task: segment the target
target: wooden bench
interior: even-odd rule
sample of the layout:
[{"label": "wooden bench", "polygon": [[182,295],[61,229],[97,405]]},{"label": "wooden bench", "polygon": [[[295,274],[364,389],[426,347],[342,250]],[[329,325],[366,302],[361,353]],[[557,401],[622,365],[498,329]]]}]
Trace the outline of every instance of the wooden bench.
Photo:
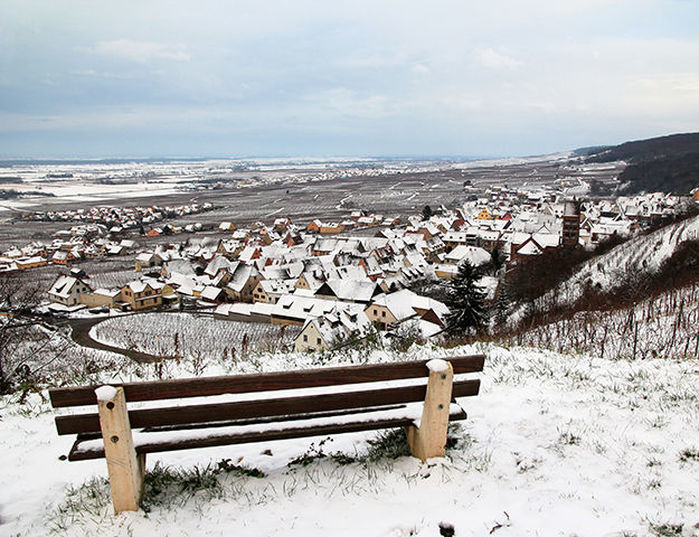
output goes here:
[{"label": "wooden bench", "polygon": [[[72,461],[106,458],[115,513],[138,509],[141,495],[146,454],[169,451],[398,427],[405,427],[412,454],[424,461],[431,457],[444,456],[448,422],[467,418],[454,398],[478,395],[479,379],[453,379],[453,375],[483,371],[484,355],[475,355],[437,360],[365,365],[243,375],[53,389],[49,391],[52,405],[56,408],[97,405],[97,412],[60,415],[55,418],[58,435],[78,434],[67,458]],[[275,397],[277,390],[297,390],[282,397]]]}]

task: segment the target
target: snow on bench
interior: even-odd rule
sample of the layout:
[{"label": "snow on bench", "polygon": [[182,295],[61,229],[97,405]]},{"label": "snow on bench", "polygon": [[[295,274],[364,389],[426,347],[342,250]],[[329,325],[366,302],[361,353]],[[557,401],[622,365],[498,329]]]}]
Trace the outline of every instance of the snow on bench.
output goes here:
[{"label": "snow on bench", "polygon": [[478,355],[419,361],[228,376],[55,389],[50,390],[52,405],[57,408],[97,405],[98,413],[74,413],[55,417],[58,434],[78,434],[68,458],[72,461],[106,457],[115,512],[138,509],[146,454],[158,452],[398,427],[405,427],[412,455],[423,460],[444,455],[448,422],[467,418],[456,398],[478,395],[479,379],[463,378],[465,374],[483,371],[484,356]]}]

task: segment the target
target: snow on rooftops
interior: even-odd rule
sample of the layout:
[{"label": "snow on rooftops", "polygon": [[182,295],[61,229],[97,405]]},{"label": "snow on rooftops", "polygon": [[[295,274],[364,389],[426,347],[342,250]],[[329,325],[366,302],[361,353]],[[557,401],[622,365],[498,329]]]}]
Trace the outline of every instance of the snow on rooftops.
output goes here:
[{"label": "snow on rooftops", "polygon": [[459,245],[444,257],[446,260],[457,264],[467,261],[473,265],[478,266],[489,262],[491,257],[487,251],[480,247],[464,245]]},{"label": "snow on rooftops", "polygon": [[234,264],[225,257],[221,255],[215,255],[210,261],[205,268],[204,273],[212,277],[216,276],[220,270],[227,270]]},{"label": "snow on rooftops", "polygon": [[[341,300],[360,302],[369,302],[375,293],[377,288],[376,283],[369,280],[337,279],[328,279],[326,284],[337,298]],[[317,293],[323,294],[324,286],[318,289]]]},{"label": "snow on rooftops", "polygon": [[417,315],[413,307],[414,299],[417,295],[408,289],[404,289],[390,294],[382,294],[375,296],[367,309],[376,306],[382,306],[387,308],[394,316],[398,322]]},{"label": "snow on rooftops", "polygon": [[54,283],[49,293],[63,298],[67,298],[70,296],[70,292],[72,288],[78,281],[76,278],[69,276],[61,275]]}]

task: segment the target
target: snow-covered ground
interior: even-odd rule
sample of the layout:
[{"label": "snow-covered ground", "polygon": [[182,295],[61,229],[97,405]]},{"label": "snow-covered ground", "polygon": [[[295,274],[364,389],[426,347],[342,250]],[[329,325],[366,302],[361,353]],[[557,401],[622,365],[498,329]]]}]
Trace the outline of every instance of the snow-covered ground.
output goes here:
[{"label": "snow-covered ground", "polygon": [[[424,464],[410,457],[343,464],[329,457],[289,467],[289,461],[307,453],[312,443],[318,450],[322,437],[187,451],[150,457],[148,469],[158,463],[190,469],[217,463],[223,459],[265,472],[265,477],[244,476],[234,472],[216,474],[216,484],[198,491],[170,490],[149,511],[113,516],[103,476],[107,476],[104,460],[70,463],[58,459],[70,449],[71,439],[55,435],[52,410],[34,394],[21,406],[10,397],[0,400],[0,447],[3,455],[0,476],[0,535],[90,535],[249,536],[286,535],[438,536],[440,522],[453,525],[456,536],[608,536],[697,535],[699,482],[698,382],[699,364],[696,360],[608,360],[582,355],[568,355],[529,349],[479,345],[448,349],[415,346],[405,355],[379,350],[359,356],[374,361],[420,358],[483,352],[487,355],[481,394],[461,401],[470,416],[454,434],[460,441],[445,459],[433,459]],[[353,355],[302,355],[286,354],[257,359],[264,370],[308,366],[320,358],[331,363],[358,359]],[[321,447],[325,453],[341,452],[353,456],[366,450],[371,433],[336,435]]]}]

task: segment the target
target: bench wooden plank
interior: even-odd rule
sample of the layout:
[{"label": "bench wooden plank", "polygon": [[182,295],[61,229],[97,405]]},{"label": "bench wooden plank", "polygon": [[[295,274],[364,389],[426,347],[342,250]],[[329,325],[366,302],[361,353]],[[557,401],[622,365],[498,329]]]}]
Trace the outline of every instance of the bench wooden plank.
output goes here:
[{"label": "bench wooden plank", "polygon": [[[420,401],[425,399],[426,385],[417,385],[325,394],[247,401],[129,410],[128,415],[132,428],[139,428],[204,423],[220,421],[301,414],[346,409],[381,406]],[[58,434],[62,435],[100,431],[99,415],[95,413],[60,416],[55,418]],[[475,396],[479,393],[480,379],[470,379],[453,382],[453,397]]]},{"label": "bench wooden plank", "polygon": [[[428,360],[417,361],[314,369],[257,374],[156,381],[150,382],[113,384],[124,388],[127,401],[132,402],[265,391],[295,389],[367,382],[395,380],[426,376],[425,364]],[[98,385],[82,387],[56,388],[48,390],[54,408],[97,404],[94,390]],[[483,371],[484,355],[449,357],[443,358],[452,364],[455,374]]]},{"label": "bench wooden plank", "polygon": [[[136,451],[139,455],[196,448],[260,442],[315,436],[319,436],[408,426],[414,424],[415,418],[408,416],[401,416],[385,418],[380,416],[368,420],[358,415],[357,419],[340,423],[326,423],[315,425],[290,426],[286,423],[284,428],[259,431],[247,431],[236,433],[213,434],[209,436],[196,438],[182,438],[174,440],[148,441],[139,441],[136,447]],[[98,459],[105,457],[103,448],[81,450],[81,444],[91,440],[85,439],[80,439],[75,442],[68,457],[70,461]],[[452,404],[450,411],[450,422],[467,419],[466,413],[456,405]],[[93,445],[100,445],[92,440]]]}]

